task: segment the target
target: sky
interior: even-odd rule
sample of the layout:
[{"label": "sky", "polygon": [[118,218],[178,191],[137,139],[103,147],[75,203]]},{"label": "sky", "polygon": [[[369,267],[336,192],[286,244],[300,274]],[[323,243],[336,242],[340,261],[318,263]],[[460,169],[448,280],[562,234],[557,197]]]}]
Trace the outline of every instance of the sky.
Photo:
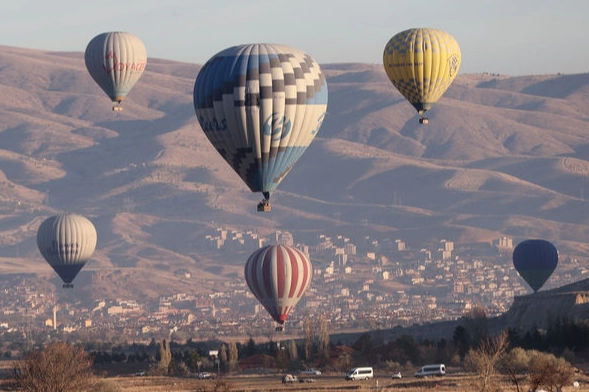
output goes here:
[{"label": "sky", "polygon": [[146,45],[148,57],[202,64],[219,51],[234,45],[252,43],[278,43],[293,46],[309,54],[319,63],[362,63],[381,64],[384,47],[393,35],[408,28],[425,27],[441,29],[451,34],[460,44],[462,55],[461,73],[494,73],[507,75],[568,74],[589,72],[589,22],[589,1],[582,0],[281,0],[38,0],[1,1],[0,10],[0,45],[52,51],[84,51],[87,44],[94,36],[107,31],[125,31],[137,35]]}]

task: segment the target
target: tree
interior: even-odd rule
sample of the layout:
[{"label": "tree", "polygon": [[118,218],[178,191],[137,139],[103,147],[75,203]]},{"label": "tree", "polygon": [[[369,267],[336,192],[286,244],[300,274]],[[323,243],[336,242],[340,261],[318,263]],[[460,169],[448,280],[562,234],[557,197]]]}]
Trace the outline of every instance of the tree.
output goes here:
[{"label": "tree", "polygon": [[252,339],[251,335],[245,347],[242,352],[243,356],[247,358],[248,357],[253,355],[257,352],[256,348],[256,344],[253,338]]},{"label": "tree", "polygon": [[463,318],[464,326],[467,332],[470,339],[470,347],[477,347],[480,343],[485,341],[488,336],[488,321],[484,307],[480,304],[476,304]]},{"label": "tree", "polygon": [[228,363],[228,359],[227,346],[224,344],[222,344],[220,349],[219,352],[219,359],[218,357],[219,364],[223,366],[223,368],[227,368]]},{"label": "tree", "polygon": [[370,334],[371,333],[365,332],[367,333],[364,333],[353,343],[352,348],[357,351],[360,352],[365,355],[368,355],[371,351],[373,347],[372,338]]},{"label": "tree", "polygon": [[185,361],[189,367],[191,371],[196,372],[200,370],[200,366],[201,359],[200,355],[197,350],[193,349],[189,349],[185,354]]},{"label": "tree", "polygon": [[478,376],[478,388],[482,392],[498,390],[496,385],[494,384],[499,365],[509,346],[508,334],[507,331],[503,331],[493,339],[487,338],[480,343],[477,348],[470,350],[465,357],[464,364],[466,369],[476,372]]},{"label": "tree", "polygon": [[231,372],[237,370],[238,356],[238,349],[236,343],[233,341],[229,343],[228,352],[228,357],[229,371]]},{"label": "tree", "polygon": [[14,371],[16,382],[22,390],[30,392],[71,392],[87,390],[95,383],[91,369],[92,365],[92,358],[80,347],[61,342],[56,342],[48,345],[44,348],[25,355],[23,360],[14,363]]},{"label": "tree", "polygon": [[290,340],[289,347],[289,353],[290,359],[291,361],[295,361],[298,360],[298,349],[295,340]]},{"label": "tree", "polygon": [[463,359],[468,351],[469,347],[469,340],[468,332],[464,326],[458,325],[455,329],[453,335],[453,340],[454,344],[458,351],[461,360]]},{"label": "tree", "polygon": [[170,347],[167,343],[165,339],[163,339],[158,348],[158,356],[157,354],[158,361],[155,365],[150,368],[150,373],[156,375],[166,375],[169,373],[172,362],[172,356]]},{"label": "tree", "polygon": [[304,348],[305,360],[309,363],[312,359],[314,344],[314,334],[310,318],[306,316],[303,322],[304,340]]},{"label": "tree", "polygon": [[318,351],[323,358],[326,364],[328,362],[330,354],[330,338],[328,329],[327,320],[322,314],[319,319],[319,324],[318,347]]},{"label": "tree", "polygon": [[552,354],[538,353],[530,362],[530,390],[536,390],[542,387],[551,392],[561,392],[564,385],[569,384],[574,374],[574,369],[567,361],[562,358],[557,358]]}]

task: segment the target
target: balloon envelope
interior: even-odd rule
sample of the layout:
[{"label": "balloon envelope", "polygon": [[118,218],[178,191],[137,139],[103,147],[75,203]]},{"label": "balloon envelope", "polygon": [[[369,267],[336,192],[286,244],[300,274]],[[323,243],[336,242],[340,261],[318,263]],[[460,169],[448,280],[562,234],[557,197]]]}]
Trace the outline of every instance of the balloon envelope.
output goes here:
[{"label": "balloon envelope", "polygon": [[458,72],[461,62],[461,52],[457,41],[449,34],[441,30],[428,28],[415,28],[400,32],[391,38],[384,49],[383,58],[384,69],[391,82],[399,91],[415,108],[419,114],[426,113],[443,94],[451,84]]},{"label": "balloon envelope", "polygon": [[194,107],[197,118],[206,136],[221,155],[253,192],[262,192],[267,199],[301,156],[318,132],[326,112],[328,95],[325,78],[318,65],[311,57],[299,50],[285,45],[271,44],[251,44],[232,47],[218,53],[205,64],[198,74],[194,88]]},{"label": "balloon envelope", "polygon": [[37,233],[37,244],[40,252],[48,263],[60,277],[68,287],[93,253],[95,249],[97,241],[97,234],[94,226],[88,219],[80,215],[67,213],[57,215],[47,218],[40,226]]},{"label": "balloon envelope", "polygon": [[244,272],[246,281],[251,291],[277,323],[284,324],[290,312],[300,299],[311,282],[312,268],[310,261],[304,253],[293,247],[282,245],[270,245],[257,250],[247,260]]},{"label": "balloon envelope", "polygon": [[516,246],[513,252],[513,262],[514,266],[520,275],[530,286],[536,293],[548,279],[556,268],[558,263],[558,253],[554,245],[547,241],[538,239],[524,240]]},{"label": "balloon envelope", "polygon": [[120,103],[140,78],[146,68],[147,56],[145,46],[137,36],[124,32],[106,32],[94,37],[86,47],[85,56],[85,64],[90,75],[114,103]]}]

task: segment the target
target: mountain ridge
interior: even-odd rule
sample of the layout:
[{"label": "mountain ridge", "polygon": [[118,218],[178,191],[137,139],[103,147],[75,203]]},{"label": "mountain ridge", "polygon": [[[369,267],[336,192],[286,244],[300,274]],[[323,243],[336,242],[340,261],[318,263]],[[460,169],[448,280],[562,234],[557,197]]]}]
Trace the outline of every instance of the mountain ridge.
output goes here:
[{"label": "mountain ridge", "polygon": [[[301,240],[312,233],[341,232],[356,238],[379,235],[404,239],[414,247],[443,238],[454,241],[488,242],[503,235],[519,239],[534,237],[549,239],[571,257],[586,258],[589,254],[585,241],[589,233],[589,210],[586,196],[589,192],[589,118],[583,110],[589,100],[589,74],[520,76],[461,74],[431,112],[429,125],[418,125],[416,113],[390,83],[380,65],[355,63],[321,65],[329,87],[328,113],[319,134],[272,198],[273,212],[258,214],[254,208],[262,195],[253,195],[205,139],[193,111],[192,90],[200,65],[149,58],[145,73],[123,103],[124,112],[113,115],[110,101],[87,74],[81,52],[53,52],[0,46],[0,161],[0,208],[1,258],[15,258],[44,276],[53,276],[36,249],[35,228],[40,219],[60,211],[78,212],[91,218],[97,227],[99,242],[95,255],[79,276],[89,284],[88,293],[131,295],[136,290],[157,293],[149,284],[114,287],[107,279],[90,279],[105,269],[141,277],[146,282],[179,281],[172,271],[181,267],[218,281],[238,273],[243,252],[228,256],[198,248],[198,238],[219,226],[237,227],[269,236],[276,230],[290,231]],[[219,259],[228,259],[229,266],[218,276],[207,272]],[[156,284],[164,292],[178,288],[196,290],[187,283],[172,287]]]}]

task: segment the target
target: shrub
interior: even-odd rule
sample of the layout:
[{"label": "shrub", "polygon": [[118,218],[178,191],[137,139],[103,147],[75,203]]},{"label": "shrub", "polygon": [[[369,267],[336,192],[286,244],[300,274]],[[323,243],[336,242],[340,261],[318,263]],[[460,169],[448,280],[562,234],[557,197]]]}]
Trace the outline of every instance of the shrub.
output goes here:
[{"label": "shrub", "polygon": [[15,381],[22,390],[32,392],[74,392],[86,390],[94,384],[94,378],[91,370],[92,358],[80,347],[61,342],[48,344],[45,348],[26,354],[23,360],[14,363],[14,369]]}]

